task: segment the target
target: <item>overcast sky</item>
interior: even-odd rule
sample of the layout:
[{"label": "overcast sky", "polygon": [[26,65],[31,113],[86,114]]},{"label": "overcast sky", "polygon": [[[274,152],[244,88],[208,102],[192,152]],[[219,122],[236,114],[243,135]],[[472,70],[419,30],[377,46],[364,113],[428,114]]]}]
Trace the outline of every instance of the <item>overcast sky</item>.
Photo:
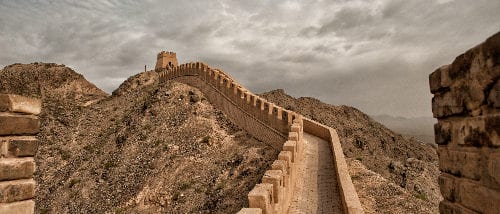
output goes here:
[{"label": "overcast sky", "polygon": [[128,77],[142,71],[145,65],[154,69],[157,53],[162,50],[175,51],[180,62],[202,61],[227,72],[252,91],[258,93],[280,88],[295,97],[310,96],[332,104],[353,106],[369,114],[385,114],[410,117],[431,116],[431,97],[428,84],[428,75],[441,65],[451,63],[454,58],[500,30],[500,0],[424,0],[308,1],[258,1],[254,0],[236,1],[150,1],[26,1],[0,0],[0,68],[13,63],[52,62],[69,66],[107,92],[111,92]]}]

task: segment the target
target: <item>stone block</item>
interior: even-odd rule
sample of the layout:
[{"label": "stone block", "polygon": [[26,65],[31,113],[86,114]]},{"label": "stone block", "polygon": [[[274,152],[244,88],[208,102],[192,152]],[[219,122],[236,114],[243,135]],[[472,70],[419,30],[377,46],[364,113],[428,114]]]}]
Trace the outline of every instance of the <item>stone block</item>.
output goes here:
[{"label": "stone block", "polygon": [[282,192],[283,184],[283,175],[281,170],[267,170],[264,175],[262,179],[262,183],[268,183],[273,185],[273,199],[274,203],[281,203],[283,195],[282,197],[283,190]]},{"label": "stone block", "polygon": [[13,94],[0,94],[0,111],[4,111],[17,112],[38,115],[41,111],[41,102],[39,99],[35,99]]},{"label": "stone block", "polygon": [[273,188],[272,184],[264,183],[260,183],[262,184],[257,184],[250,192],[248,195],[249,203],[249,208],[260,208],[264,214],[269,214],[274,213],[273,210],[274,209],[272,205],[274,204],[273,199]]},{"label": "stone block", "polygon": [[487,214],[498,213],[500,210],[500,196],[499,192],[492,189],[489,189],[481,185],[476,182],[473,182],[465,180],[461,180],[459,187],[460,188],[459,195],[459,200],[460,204],[467,208],[478,212]]},{"label": "stone block", "polygon": [[292,162],[295,163],[296,158],[297,154],[297,143],[296,141],[292,141],[288,140],[290,141],[286,141],[283,146],[283,151],[287,151],[291,152],[292,156],[291,157]]},{"label": "stone block", "polygon": [[10,203],[0,203],[0,213],[5,214],[32,214],[34,213],[35,203],[33,200],[24,200],[26,201],[22,201]]},{"label": "stone block", "polygon": [[433,116],[436,118],[442,118],[450,116],[464,113],[465,110],[463,96],[459,94],[457,94],[453,92],[447,91],[448,92],[436,93],[435,95],[432,99],[432,108]]},{"label": "stone block", "polygon": [[0,112],[0,135],[33,135],[39,133],[39,121],[36,116],[28,115],[21,115],[17,114],[7,113]]},{"label": "stone block", "polygon": [[444,200],[439,203],[439,212],[442,214],[479,214],[479,213],[468,209],[458,204],[449,202],[449,201]]},{"label": "stone block", "polygon": [[290,132],[289,131],[288,140],[294,141],[298,141],[299,139],[298,133],[296,132],[292,132],[294,131]]},{"label": "stone block", "polygon": [[440,121],[434,125],[435,139],[435,143],[439,145],[444,145],[451,141],[451,123],[447,121]]},{"label": "stone block", "polygon": [[454,119],[451,123],[451,143],[459,145],[474,146],[500,146],[500,139],[499,135],[500,131],[500,114],[494,114],[492,115],[487,115],[475,117],[470,117],[458,119]]},{"label": "stone block", "polygon": [[447,200],[451,202],[454,202],[455,200],[455,196],[459,194],[458,193],[459,190],[456,185],[455,178],[451,175],[444,173],[438,177],[438,181],[440,188],[441,193],[443,197]]},{"label": "stone block", "polygon": [[271,169],[274,170],[278,170],[282,171],[283,177],[283,182],[284,180],[283,186],[286,188],[288,188],[290,184],[289,183],[289,173],[287,170],[287,165],[286,161],[282,160],[275,160],[271,166]]},{"label": "stone block", "polygon": [[480,161],[481,157],[479,153],[468,151],[462,151],[450,150],[446,147],[439,146],[438,150],[439,160],[439,167],[441,171],[452,174],[456,176],[461,176],[472,179],[476,180],[480,180],[480,166],[481,168]]},{"label": "stone block", "polygon": [[0,138],[0,156],[7,157],[19,157],[34,156],[36,153],[38,146],[39,141],[33,136],[26,136],[24,137],[14,137]]},{"label": "stone block", "polygon": [[35,181],[32,179],[27,179],[23,180],[19,180],[7,181],[0,182],[0,203],[6,203],[31,199],[35,196]]},{"label": "stone block", "polygon": [[498,79],[491,90],[490,90],[488,98],[488,105],[495,108],[500,108],[500,82]]},{"label": "stone block", "polygon": [[28,158],[0,158],[0,181],[8,180],[21,179],[32,178],[33,174],[35,170],[35,163],[34,158],[30,157],[26,157]]},{"label": "stone block", "polygon": [[493,178],[493,180],[500,184],[500,152],[496,152],[489,155],[488,172],[489,176]]},{"label": "stone block", "polygon": [[437,69],[437,70],[430,74],[429,79],[429,83],[431,91],[433,94],[439,91],[445,90],[447,88],[451,85],[451,80],[449,76],[449,65],[445,65]]},{"label": "stone block", "polygon": [[262,210],[259,208],[243,208],[236,214],[262,214]]}]

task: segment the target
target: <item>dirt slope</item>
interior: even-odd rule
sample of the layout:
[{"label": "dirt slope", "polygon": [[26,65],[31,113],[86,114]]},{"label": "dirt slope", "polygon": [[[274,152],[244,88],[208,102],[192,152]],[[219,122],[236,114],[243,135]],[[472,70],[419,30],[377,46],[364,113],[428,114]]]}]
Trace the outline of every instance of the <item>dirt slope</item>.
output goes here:
[{"label": "dirt slope", "polygon": [[0,71],[0,93],[12,93],[42,98],[43,106],[41,117],[42,129],[39,135],[41,144],[36,157],[37,167],[35,178],[38,183],[36,213],[173,213],[233,213],[247,205],[247,194],[259,180],[269,165],[277,156],[277,152],[254,139],[227,120],[223,114],[212,107],[198,90],[173,81],[159,87],[157,74],[153,72],[142,73],[130,78],[109,96],[85,80],[82,76],[63,66],[38,63],[34,64],[9,66]]},{"label": "dirt slope", "polygon": [[[279,89],[262,94],[262,96],[280,106],[300,113],[307,117],[334,128],[338,131],[345,155],[349,158],[348,163],[353,163],[352,160],[358,160],[370,171],[374,172],[385,179],[385,187],[392,185],[400,187],[399,189],[387,190],[386,197],[380,197],[381,189],[374,186],[366,185],[370,183],[370,176],[360,176],[352,174],[355,186],[360,194],[362,203],[368,213],[385,213],[394,211],[387,204],[394,204],[394,206],[403,207],[404,213],[438,213],[438,203],[441,199],[437,178],[439,174],[437,154],[433,146],[411,139],[407,140],[400,135],[395,133],[373,120],[369,116],[354,108],[346,106],[335,106],[323,103],[317,99],[306,97],[294,98],[286,94],[283,90]],[[350,165],[351,169],[357,167]],[[402,196],[406,200],[400,200]]]}]

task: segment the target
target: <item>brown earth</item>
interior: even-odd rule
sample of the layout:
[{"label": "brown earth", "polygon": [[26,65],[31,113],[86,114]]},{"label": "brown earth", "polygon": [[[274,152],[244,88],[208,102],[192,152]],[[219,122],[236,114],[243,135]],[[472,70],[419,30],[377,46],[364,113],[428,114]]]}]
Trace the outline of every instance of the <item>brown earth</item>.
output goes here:
[{"label": "brown earth", "polygon": [[[392,213],[398,210],[402,213],[438,213],[438,202],[443,198],[440,194],[437,179],[439,175],[437,152],[433,146],[413,139],[406,139],[402,136],[390,130],[355,108],[347,106],[335,106],[324,103],[316,99],[307,97],[295,98],[288,95],[282,90],[278,89],[260,95],[268,100],[287,109],[295,111],[307,117],[336,129],[340,138],[345,156],[356,161],[365,166],[352,165],[353,161],[348,161],[354,185],[360,197],[361,202],[367,213]],[[358,168],[370,171],[385,179],[381,184],[371,182],[372,177],[357,173],[353,168]],[[400,188],[391,188],[395,186]]]}]

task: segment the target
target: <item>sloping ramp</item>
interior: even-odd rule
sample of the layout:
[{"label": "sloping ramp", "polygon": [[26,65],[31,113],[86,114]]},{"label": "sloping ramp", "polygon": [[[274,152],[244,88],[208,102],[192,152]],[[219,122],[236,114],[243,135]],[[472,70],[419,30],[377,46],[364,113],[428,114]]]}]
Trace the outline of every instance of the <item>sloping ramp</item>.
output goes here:
[{"label": "sloping ramp", "polygon": [[296,187],[288,213],[344,213],[342,209],[342,203],[337,181],[337,177],[333,162],[333,155],[329,143],[322,139],[308,133],[304,133],[305,156],[298,169]]}]

